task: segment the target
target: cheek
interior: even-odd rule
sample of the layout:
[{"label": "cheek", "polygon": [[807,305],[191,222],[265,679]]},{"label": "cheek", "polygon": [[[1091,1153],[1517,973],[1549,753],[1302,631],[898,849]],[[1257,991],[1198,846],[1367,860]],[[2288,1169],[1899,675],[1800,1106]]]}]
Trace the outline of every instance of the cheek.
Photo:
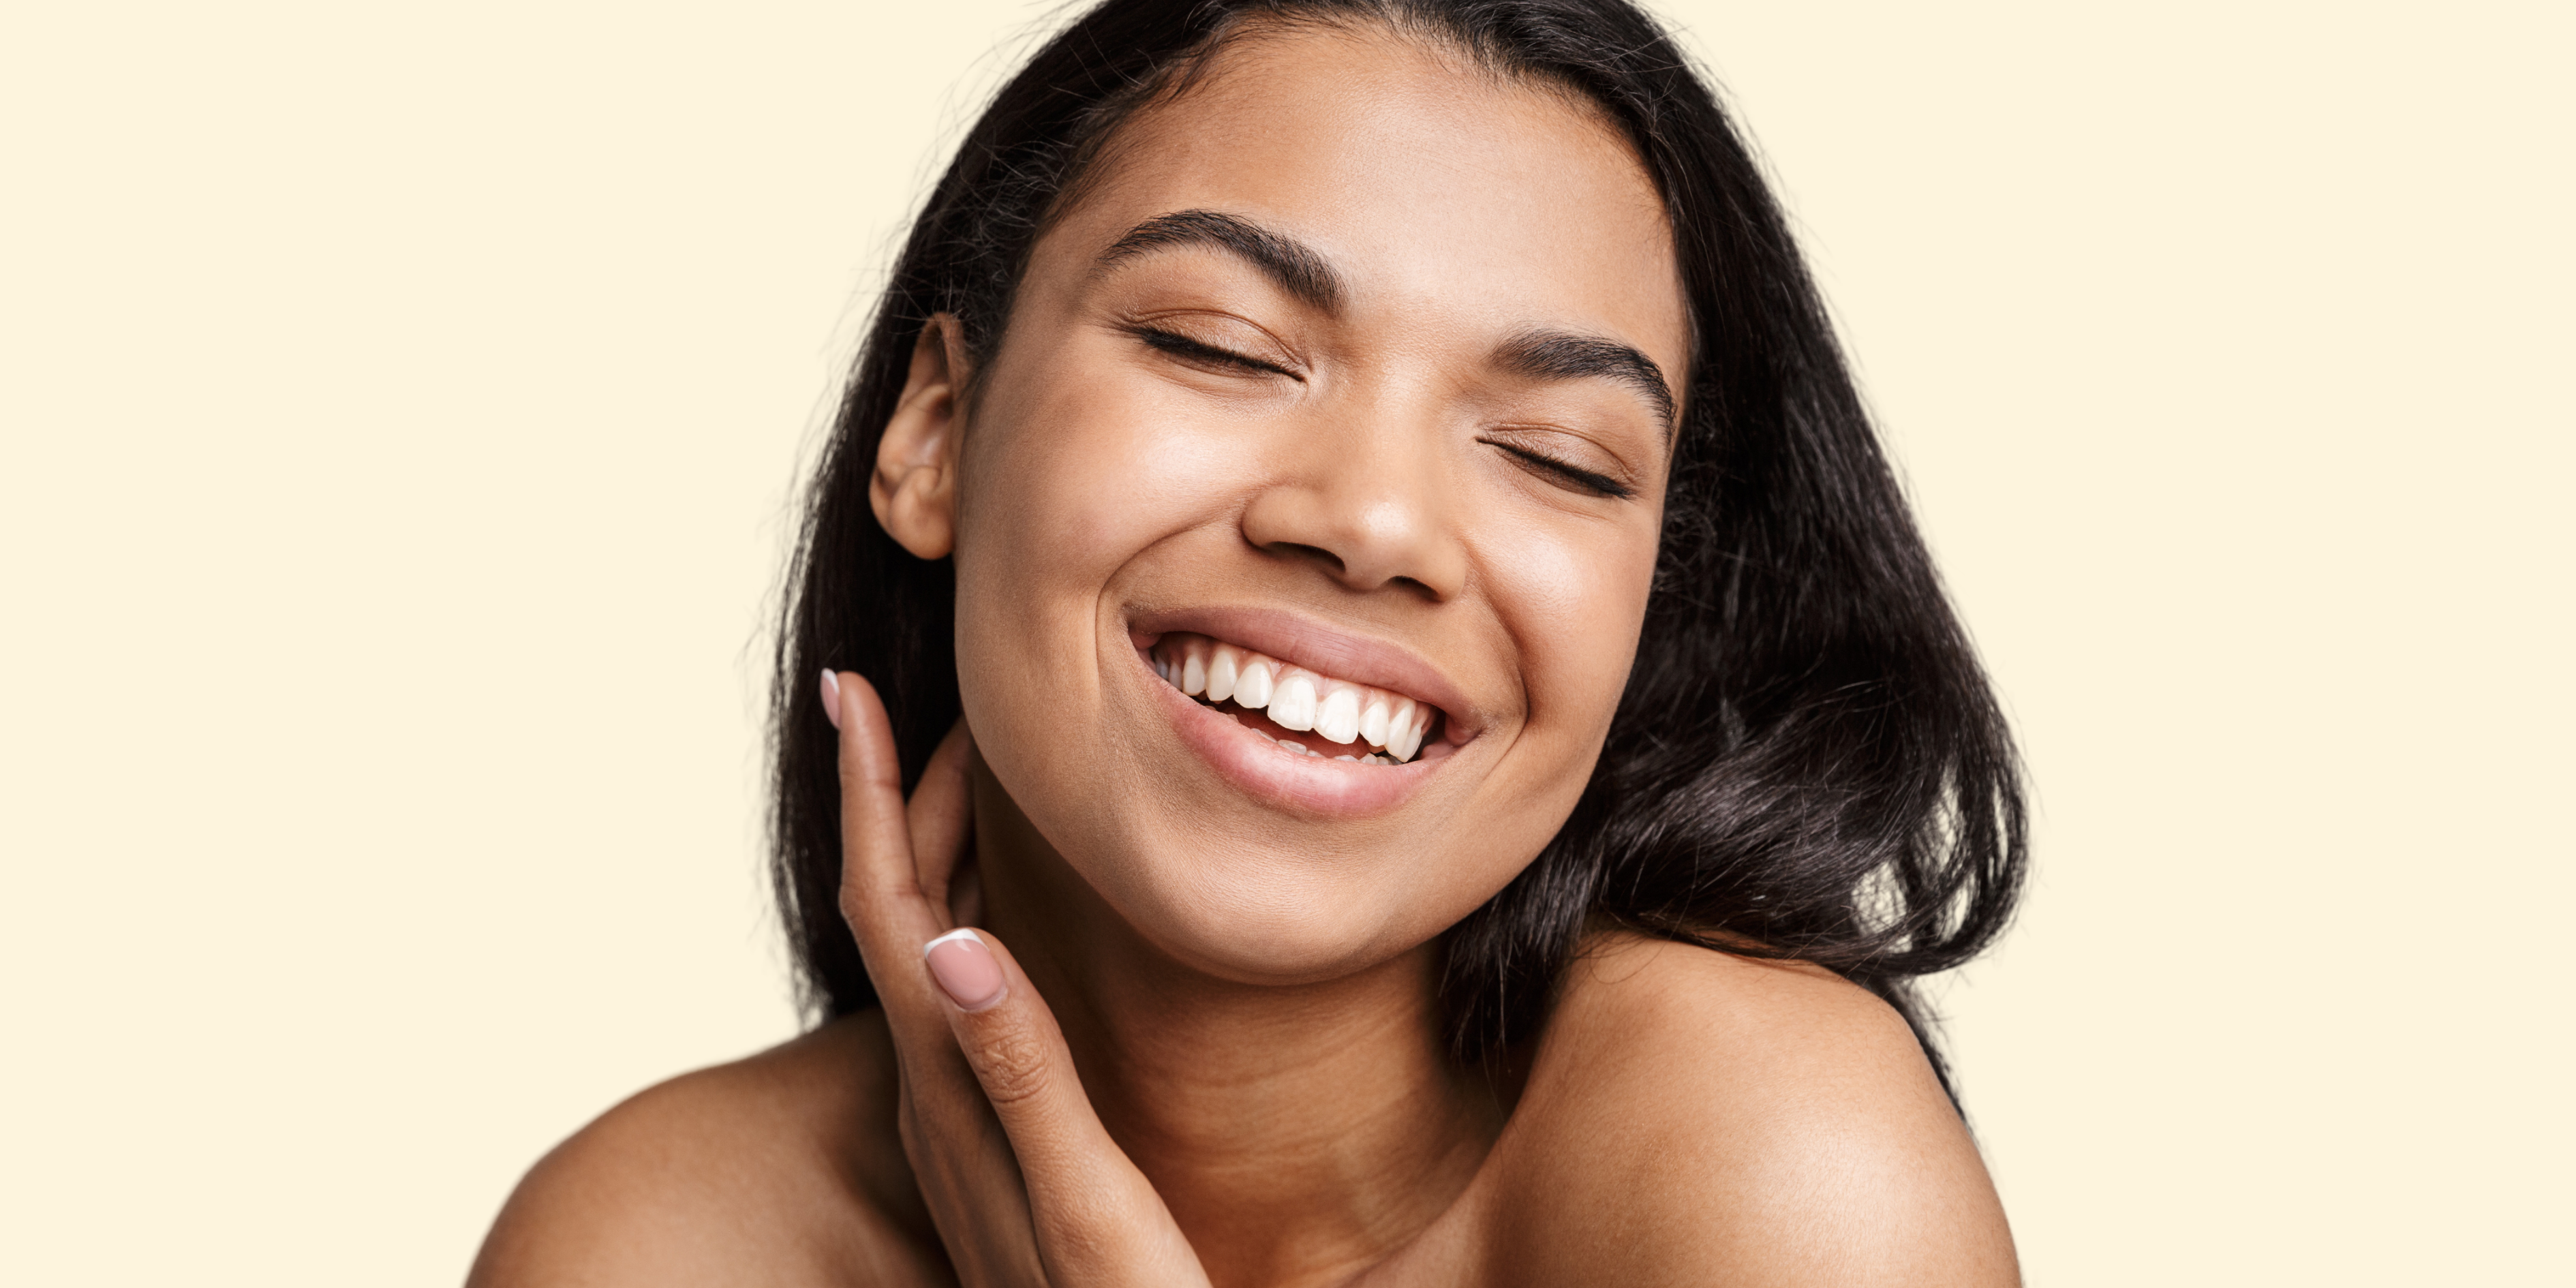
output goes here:
[{"label": "cheek", "polygon": [[1649,515],[1638,519],[1571,530],[1537,525],[1504,528],[1494,535],[1484,566],[1495,570],[1497,601],[1513,606],[1508,624],[1522,655],[1530,729],[1570,739],[1587,757],[1606,732],[1630,669],[1653,575],[1659,523]]},{"label": "cheek", "polygon": [[1113,379],[1041,370],[1017,383],[1038,389],[1034,396],[981,409],[965,441],[960,470],[958,555],[962,597],[969,581],[1016,602],[1060,601],[1067,594],[1094,599],[1119,566],[1163,538],[1225,509],[1211,484],[1243,474],[1219,437],[1190,432],[1150,391],[1123,388]]},{"label": "cheek", "polygon": [[1117,668],[1133,666],[1119,623],[1119,578],[1142,554],[1174,535],[1225,517],[1244,470],[1220,435],[1196,432],[1152,383],[1124,376],[1115,359],[1069,344],[994,373],[989,401],[975,408],[960,449],[956,559],[958,674],[965,712],[998,776],[1035,820],[1053,823],[1059,841],[1068,840],[1082,800],[1099,798],[1118,759],[1110,749],[1138,733],[1132,723],[1111,718],[1104,685]]}]

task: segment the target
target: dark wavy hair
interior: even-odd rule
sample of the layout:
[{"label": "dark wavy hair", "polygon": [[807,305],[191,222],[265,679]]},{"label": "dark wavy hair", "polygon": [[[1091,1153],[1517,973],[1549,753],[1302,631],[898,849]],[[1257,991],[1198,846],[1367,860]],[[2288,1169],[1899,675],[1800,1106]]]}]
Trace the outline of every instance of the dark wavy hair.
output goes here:
[{"label": "dark wavy hair", "polygon": [[1656,576],[1631,677],[1591,780],[1567,822],[1521,874],[1444,936],[1441,991],[1452,1050],[1464,1062],[1491,1061],[1535,1033],[1586,928],[1611,924],[1742,954],[1816,962],[1866,987],[1905,1015],[1945,1084],[1950,1081],[1912,981],[1978,953],[2008,924],[2026,866],[2024,808],[2011,738],[1871,429],[1822,304],[1756,162],[1703,79],[1652,19],[1624,0],[1104,0],[1046,43],[978,119],[914,223],[868,331],[808,496],[776,647],[772,876],[809,1010],[833,1016],[872,1006],[875,995],[836,902],[841,859],[834,740],[808,679],[825,666],[864,673],[885,697],[908,788],[959,711],[952,565],[912,558],[874,520],[867,483],[921,327],[936,312],[959,317],[970,353],[987,356],[1002,333],[1033,244],[1123,119],[1186,90],[1227,42],[1287,25],[1363,25],[1445,44],[1501,74],[1532,79],[1588,98],[1626,133],[1665,202],[1694,330],[1685,418],[1677,438]]}]

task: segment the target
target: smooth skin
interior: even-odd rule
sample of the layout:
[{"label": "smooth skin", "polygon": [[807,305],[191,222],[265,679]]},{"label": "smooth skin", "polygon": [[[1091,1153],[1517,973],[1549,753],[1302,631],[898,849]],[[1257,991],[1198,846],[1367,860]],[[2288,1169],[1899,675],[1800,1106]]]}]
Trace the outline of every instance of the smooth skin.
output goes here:
[{"label": "smooth skin", "polygon": [[[950,318],[926,327],[871,485],[879,521],[916,556],[956,560],[963,721],[905,802],[880,701],[855,674],[819,686],[842,737],[845,911],[885,1004],[756,1057],[665,1083],[611,1111],[538,1164],[498,1220],[470,1282],[495,1287],[566,1284],[2014,1284],[2007,1226],[1976,1152],[1900,1018],[1830,972],[1600,931],[1574,966],[1547,1028],[1503,1077],[1458,1071],[1441,1054],[1433,941],[1524,867],[1572,809],[1625,681],[1652,576],[1669,444],[1662,408],[1633,375],[1542,373],[1508,359],[1517,337],[1570,334],[1633,352],[1682,389],[1689,335],[1660,202],[1622,138],[1584,105],[1386,32],[1306,29],[1242,41],[1187,95],[1139,114],[1036,248],[1003,341],[977,372]],[[1466,740],[1358,795],[1243,777],[1174,737],[1173,695],[1139,656],[1157,624],[1260,620],[1326,654],[1437,676]],[[1120,245],[1175,212],[1216,212],[1323,265],[1333,290],[1206,237]],[[949,976],[974,979],[963,1007],[924,964],[924,945],[962,925]]]}]

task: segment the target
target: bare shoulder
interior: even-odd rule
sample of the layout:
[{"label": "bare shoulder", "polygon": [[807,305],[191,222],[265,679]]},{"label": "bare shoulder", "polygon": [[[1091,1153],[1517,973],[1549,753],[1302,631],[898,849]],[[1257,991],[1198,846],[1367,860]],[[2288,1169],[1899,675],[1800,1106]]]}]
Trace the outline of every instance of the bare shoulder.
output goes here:
[{"label": "bare shoulder", "polygon": [[1498,1281],[1631,1283],[2009,1285],[2019,1281],[2005,1218],[1976,1149],[1901,1016],[1867,991],[1814,966],[1754,960],[1658,940],[1622,935],[1601,938],[1573,967],[1512,1119],[1495,1151],[1487,1228]]},{"label": "bare shoulder", "polygon": [[747,1059],[685,1075],[633,1096],[564,1142],[531,1169],[496,1220],[469,1278],[469,1288],[549,1288],[554,1285],[948,1283],[937,1258],[924,1256],[927,1227],[895,1134],[891,1050],[880,1015],[863,1013]]}]

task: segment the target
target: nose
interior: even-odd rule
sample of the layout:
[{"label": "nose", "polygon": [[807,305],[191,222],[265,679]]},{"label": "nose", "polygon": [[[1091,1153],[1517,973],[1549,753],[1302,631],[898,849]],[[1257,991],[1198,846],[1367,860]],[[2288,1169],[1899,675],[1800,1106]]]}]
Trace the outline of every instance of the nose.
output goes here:
[{"label": "nose", "polygon": [[1468,555],[1453,527],[1436,431],[1429,427],[1379,420],[1325,432],[1299,434],[1276,461],[1280,467],[1242,513],[1241,528],[1249,543],[1272,554],[1315,563],[1348,589],[1366,592],[1397,586],[1438,603],[1461,593],[1467,574]]}]

